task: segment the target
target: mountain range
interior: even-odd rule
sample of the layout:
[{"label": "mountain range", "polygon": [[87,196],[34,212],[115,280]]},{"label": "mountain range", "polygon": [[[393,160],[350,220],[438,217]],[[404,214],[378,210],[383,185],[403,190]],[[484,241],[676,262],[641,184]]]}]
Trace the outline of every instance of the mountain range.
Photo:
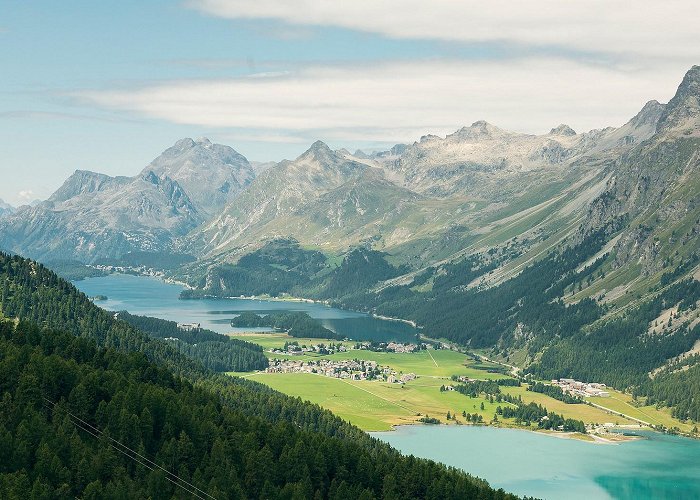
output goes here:
[{"label": "mountain range", "polygon": [[[76,259],[88,262],[106,258],[113,260],[130,251],[185,251],[208,260],[230,262],[274,237],[290,237],[332,253],[343,253],[354,246],[368,242],[406,262],[433,262],[462,252],[488,231],[490,238],[486,245],[502,242],[497,230],[532,212],[541,213],[550,203],[562,208],[556,222],[573,221],[587,201],[603,188],[606,164],[650,137],[665,106],[652,101],[624,126],[578,134],[563,124],[540,136],[508,132],[481,120],[444,138],[425,136],[419,142],[368,155],[361,152],[333,151],[319,140],[294,161],[252,165],[234,149],[205,140],[181,139],[133,177],[114,177],[78,170],[46,201],[31,207],[23,207],[2,222],[0,245],[40,260]],[[544,232],[543,226],[529,230]]]},{"label": "mountain range", "polygon": [[91,262],[101,258],[114,259],[132,251],[170,252],[176,247],[176,240],[198,227],[213,213],[219,211],[245,187],[254,176],[253,169],[246,159],[229,147],[213,144],[207,140],[182,139],[144,168],[139,175],[132,177],[113,177],[94,172],[78,170],[47,200],[33,206],[24,206],[3,220],[0,232],[3,247],[43,261],[72,260]]},{"label": "mountain range", "polygon": [[[700,404],[686,408],[672,402],[681,378],[700,370],[700,314],[696,303],[700,295],[700,109],[700,65],[688,71],[668,104],[650,100],[625,125],[578,133],[562,123],[541,136],[507,131],[480,120],[443,138],[431,135],[378,152],[333,150],[319,140],[295,160],[253,165],[231,148],[204,140],[181,139],[133,177],[114,177],[78,170],[46,201],[0,217],[0,247],[43,261],[73,259],[88,263],[148,252],[191,254],[172,275],[195,287],[188,295],[291,294],[332,301],[339,305],[414,320],[429,335],[492,351],[491,355],[546,376],[599,380],[652,397],[700,417]],[[659,387],[657,372],[673,381]]]}]

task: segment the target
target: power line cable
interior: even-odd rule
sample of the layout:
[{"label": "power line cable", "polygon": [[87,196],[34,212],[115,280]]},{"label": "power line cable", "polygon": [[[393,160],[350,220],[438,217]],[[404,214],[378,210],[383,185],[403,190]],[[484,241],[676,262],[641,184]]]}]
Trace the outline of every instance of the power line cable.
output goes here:
[{"label": "power line cable", "polygon": [[[152,471],[158,469],[164,472],[166,479],[183,489],[194,496],[202,500],[206,500],[205,496],[212,500],[217,500],[211,495],[185,480],[144,456],[108,435],[104,434],[100,429],[83,420],[66,409],[62,408],[71,418],[74,425],[96,438],[104,436],[111,441],[110,445],[118,451],[143,466]],[[42,398],[47,402],[53,406],[44,405],[53,410],[58,405],[46,398]],[[128,454],[124,449],[128,450]]]}]

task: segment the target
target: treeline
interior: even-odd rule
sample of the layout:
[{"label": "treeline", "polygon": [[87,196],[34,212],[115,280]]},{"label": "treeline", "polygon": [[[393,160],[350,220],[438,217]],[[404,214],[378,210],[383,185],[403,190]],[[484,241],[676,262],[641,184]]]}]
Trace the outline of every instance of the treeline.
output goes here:
[{"label": "treeline", "polygon": [[545,384],[541,382],[535,382],[526,389],[529,391],[541,393],[568,404],[574,404],[583,403],[583,399],[564,392],[561,387]]},{"label": "treeline", "polygon": [[125,311],[118,312],[118,318],[153,337],[167,340],[173,343],[177,350],[198,361],[206,368],[216,372],[264,370],[269,364],[267,358],[263,353],[262,347],[256,344],[228,337],[207,329],[200,329],[196,331],[184,331],[179,328],[176,322],[144,316],[132,315]]},{"label": "treeline", "polygon": [[[519,380],[514,378],[502,378],[504,379],[490,380],[474,380],[466,381],[454,386],[455,390],[465,395],[472,397],[476,397],[481,393],[494,396],[501,393],[500,386],[519,387],[521,384]],[[459,377],[453,374],[452,379],[454,381],[459,381]]]},{"label": "treeline", "polygon": [[363,299],[369,288],[378,282],[403,274],[409,270],[406,266],[395,266],[388,262],[386,253],[363,247],[352,249],[344,257],[339,265],[334,265],[319,251],[303,249],[295,239],[278,239],[266,243],[263,247],[244,256],[235,264],[224,265],[211,269],[208,276],[202,276],[197,283],[197,289],[182,291],[181,298],[199,298],[205,296],[236,296],[267,295],[276,296],[288,294],[310,298],[321,298],[349,302],[357,295],[360,307],[364,308],[368,303]]},{"label": "treeline", "polygon": [[670,364],[667,368],[656,374],[653,378],[646,381],[633,391],[633,395],[637,397],[641,395],[646,396],[648,404],[671,406],[673,416],[683,421],[690,420],[700,423],[700,356],[696,354],[675,363]]},{"label": "treeline", "polygon": [[501,393],[498,383],[492,380],[477,380],[473,381],[470,381],[454,386],[455,390],[460,393],[471,397],[476,398],[480,393],[484,393],[488,395],[495,395]]},{"label": "treeline", "polygon": [[184,373],[198,373],[201,369],[200,365],[161,340],[152,338],[125,322],[114,319],[113,314],[96,306],[81,292],[71,284],[40,264],[17,256],[10,256],[0,253],[0,310],[7,317],[30,321],[46,327],[66,331],[80,337],[92,338],[101,346],[109,347],[126,352],[138,351],[146,354],[150,359]]},{"label": "treeline", "polygon": [[79,281],[87,278],[105,276],[107,272],[88,266],[81,262],[73,260],[54,260],[45,262],[45,265],[53,270],[56,274],[65,279],[71,281]]},{"label": "treeline", "polygon": [[573,432],[586,433],[586,428],[583,421],[566,418],[559,414],[552,412],[548,412],[546,408],[533,402],[526,404],[522,403],[515,407],[504,407],[498,406],[495,414],[500,415],[504,418],[514,418],[516,423],[529,426],[533,423],[537,424],[538,428],[548,430],[557,430]]},{"label": "treeline", "polygon": [[531,334],[525,337],[535,340],[529,347],[536,353],[553,338],[568,336],[600,317],[602,310],[594,301],[588,299],[566,306],[560,298],[566,289],[594,274],[601,264],[600,260],[577,272],[577,267],[598,252],[605,243],[608,228],[604,228],[579,244],[560,253],[553,253],[524,269],[520,274],[500,285],[486,290],[466,287],[475,278],[487,272],[491,267],[475,257],[468,258],[460,265],[443,266],[433,279],[433,287],[426,291],[415,291],[412,284],[386,288],[377,294],[368,294],[364,300],[374,305],[378,314],[414,320],[434,337],[444,337],[462,344],[468,344],[474,348],[490,347],[499,343],[512,346],[524,345],[525,339],[515,338],[517,325],[526,325]]},{"label": "treeline", "polygon": [[181,293],[181,298],[197,298],[205,295],[218,296],[238,296],[265,295],[278,296],[284,293],[301,293],[301,287],[308,288],[313,286],[312,282],[317,274],[327,269],[326,257],[320,252],[302,249],[297,241],[292,239],[278,239],[266,243],[263,247],[242,257],[236,264],[219,266],[209,271],[211,274],[200,279],[197,290],[186,290]]},{"label": "treeline", "polygon": [[231,326],[241,328],[268,327],[284,331],[292,337],[330,339],[341,340],[344,338],[329,329],[324,327],[321,323],[304,312],[272,312],[264,316],[249,312],[243,312],[238,316],[231,320]]},{"label": "treeline", "polygon": [[114,260],[104,259],[98,260],[97,264],[114,266],[133,267],[144,267],[163,271],[175,269],[187,264],[194,262],[197,258],[188,254],[161,252],[134,251],[124,254],[119,258]]},{"label": "treeline", "polygon": [[[189,483],[217,498],[515,498],[465,473],[427,460],[406,457],[315,405],[282,395],[260,384],[222,375],[211,375],[160,340],[151,338],[98,308],[67,283],[32,261],[0,255],[0,278],[3,284],[3,315],[18,318],[4,306],[10,305],[25,317],[38,317],[36,321],[8,321],[0,323],[0,395],[0,497],[161,498],[192,497],[167,480]],[[153,471],[137,463],[123,445],[167,469]],[[64,324],[78,333],[61,332],[57,325]]]}]

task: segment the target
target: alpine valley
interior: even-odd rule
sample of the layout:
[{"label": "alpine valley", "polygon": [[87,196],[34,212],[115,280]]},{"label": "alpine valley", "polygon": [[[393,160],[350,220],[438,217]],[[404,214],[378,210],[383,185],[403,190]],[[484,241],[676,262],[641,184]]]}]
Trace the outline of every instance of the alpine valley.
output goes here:
[{"label": "alpine valley", "polygon": [[700,66],[693,66],[684,77],[674,97],[666,105],[651,100],[623,126],[579,133],[562,124],[543,135],[516,134],[481,120],[444,137],[430,136],[380,152],[333,150],[319,140],[297,159],[256,167],[230,147],[201,140],[181,139],[134,177],[114,177],[78,170],[47,201],[4,212],[0,219],[0,247],[60,268],[65,263],[153,268],[192,286],[182,296],[288,295],[328,301],[337,306],[410,320],[420,326],[424,336],[449,340],[544,378],[568,377],[602,382],[659,406],[670,406],[678,420],[700,421],[700,313],[696,307],[700,295]]}]

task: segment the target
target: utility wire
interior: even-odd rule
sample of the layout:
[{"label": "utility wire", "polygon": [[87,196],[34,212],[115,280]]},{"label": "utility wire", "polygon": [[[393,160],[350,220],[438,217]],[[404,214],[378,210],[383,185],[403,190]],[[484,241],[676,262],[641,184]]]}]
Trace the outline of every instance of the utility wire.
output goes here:
[{"label": "utility wire", "polygon": [[[107,437],[111,441],[110,445],[115,449],[141,465],[152,471],[158,469],[164,472],[166,479],[183,489],[194,496],[202,500],[206,500],[205,496],[212,500],[217,500],[213,496],[204,491],[173,473],[127,446],[111,437],[105,434],[99,429],[75,415],[68,410],[64,408],[63,409],[71,418],[74,424],[79,428],[96,438],[103,436]],[[42,398],[52,406],[44,405],[48,408],[53,410],[58,405],[46,398]],[[128,454],[124,449],[128,450]]]}]

